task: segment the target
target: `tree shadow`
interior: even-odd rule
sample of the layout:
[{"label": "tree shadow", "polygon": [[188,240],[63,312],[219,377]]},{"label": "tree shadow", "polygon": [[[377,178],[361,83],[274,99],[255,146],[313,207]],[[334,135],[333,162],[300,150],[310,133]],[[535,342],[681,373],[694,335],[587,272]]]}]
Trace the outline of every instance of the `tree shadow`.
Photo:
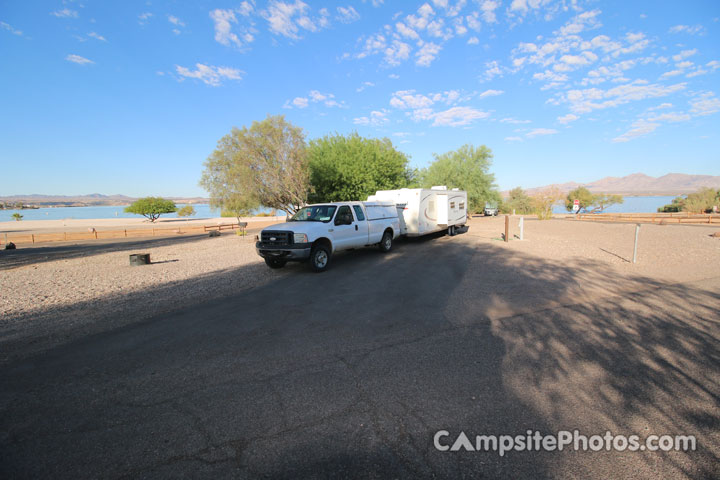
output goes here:
[{"label": "tree shadow", "polygon": [[[0,459],[5,476],[131,476],[230,475],[281,478],[371,477],[422,478],[617,476],[710,478],[718,461],[719,338],[720,296],[698,285],[671,285],[634,274],[621,274],[606,263],[576,257],[560,262],[544,260],[467,236],[436,236],[398,242],[388,255],[369,248],[336,255],[327,273],[313,275],[304,264],[290,264],[264,284],[248,289],[245,282],[266,266],[256,263],[161,286],[154,291],[154,310],[166,312],[147,317],[147,304],[117,294],[25,318],[4,319],[0,341],[5,357],[2,369]],[[579,430],[585,434],[694,434],[701,448],[694,452],[511,452],[503,457],[491,452],[438,452],[432,438],[439,429],[469,435],[520,435],[531,429],[550,434],[560,429]],[[195,293],[182,301],[172,294],[179,288]]]}]

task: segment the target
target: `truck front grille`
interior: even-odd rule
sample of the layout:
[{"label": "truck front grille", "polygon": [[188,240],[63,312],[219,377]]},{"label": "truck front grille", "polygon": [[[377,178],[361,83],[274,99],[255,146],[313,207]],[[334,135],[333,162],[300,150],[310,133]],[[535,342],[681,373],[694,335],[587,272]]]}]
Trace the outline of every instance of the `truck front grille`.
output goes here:
[{"label": "truck front grille", "polygon": [[266,245],[277,246],[283,246],[290,245],[292,242],[293,236],[292,232],[286,231],[262,231],[261,234],[261,242]]}]

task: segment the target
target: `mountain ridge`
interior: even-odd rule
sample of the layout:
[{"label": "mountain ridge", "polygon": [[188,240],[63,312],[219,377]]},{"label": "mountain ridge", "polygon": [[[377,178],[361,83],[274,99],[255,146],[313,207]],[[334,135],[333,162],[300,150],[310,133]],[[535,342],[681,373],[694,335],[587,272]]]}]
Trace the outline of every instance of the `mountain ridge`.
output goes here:
[{"label": "mountain ridge", "polygon": [[533,194],[552,187],[556,187],[565,193],[582,186],[595,193],[634,195],[682,195],[692,193],[704,187],[720,188],[720,176],[702,175],[694,175],[678,173],[669,173],[656,178],[639,172],[622,177],[607,176],[599,180],[585,183],[569,182],[525,189],[526,193]]}]

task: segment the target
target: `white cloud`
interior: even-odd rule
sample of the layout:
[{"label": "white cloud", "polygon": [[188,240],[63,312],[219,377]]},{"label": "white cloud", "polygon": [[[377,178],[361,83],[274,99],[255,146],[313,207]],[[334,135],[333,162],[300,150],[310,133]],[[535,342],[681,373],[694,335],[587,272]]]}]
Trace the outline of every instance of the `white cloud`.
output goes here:
[{"label": "white cloud", "polygon": [[67,8],[63,8],[65,9],[55,11],[50,13],[50,14],[59,18],[78,18],[78,12]]},{"label": "white cloud", "polygon": [[497,61],[489,61],[491,62],[486,62],[485,66],[485,70],[484,77],[486,80],[490,80],[497,76],[502,76],[502,71]]},{"label": "white cloud", "polygon": [[145,25],[149,19],[153,17],[153,14],[149,12],[145,12],[139,15],[138,16],[138,23],[141,25]]},{"label": "white cloud", "polygon": [[22,36],[23,32],[14,28],[10,25],[4,22],[0,22],[0,28],[1,28],[10,32],[15,35]]},{"label": "white cloud", "polygon": [[373,126],[381,126],[389,123],[389,119],[387,117],[388,111],[384,109],[380,111],[371,111],[370,117],[362,117],[354,118],[353,123],[358,125]]},{"label": "white cloud", "polygon": [[691,115],[675,112],[669,112],[667,113],[663,113],[658,115],[652,116],[647,119],[650,122],[668,122],[675,123],[683,121],[687,121],[691,119]]},{"label": "white cloud", "polygon": [[504,139],[505,141],[516,142],[521,142],[523,141],[522,137],[515,136],[511,136],[509,137],[505,137]]},{"label": "white cloud", "polygon": [[485,0],[481,5],[482,16],[484,21],[488,23],[496,23],[497,19],[495,11],[500,5],[500,3],[496,1],[490,0]]},{"label": "white cloud", "polygon": [[346,7],[337,7],[338,15],[338,19],[343,23],[351,23],[355,21],[360,19],[360,14],[351,6]]},{"label": "white cloud", "polygon": [[65,57],[65,60],[82,65],[91,64],[95,63],[94,62],[84,57],[74,54],[70,54]]},{"label": "white cloud", "polygon": [[232,31],[233,25],[238,23],[237,13],[243,16],[249,15],[252,7],[244,7],[241,3],[241,7],[237,11],[229,10],[215,9],[208,14],[214,23],[215,40],[222,45],[229,46],[233,45],[239,49],[254,41],[253,29],[244,27],[240,29],[240,36]]},{"label": "white cloud", "polygon": [[558,131],[554,129],[540,128],[536,128],[525,134],[526,138],[533,138],[537,136],[543,136],[556,134],[559,132]]},{"label": "white cloud", "polygon": [[434,118],[433,126],[460,126],[467,125],[478,119],[487,118],[490,114],[486,112],[465,106],[457,106],[444,111],[435,113],[430,117]]},{"label": "white cloud", "polygon": [[681,83],[667,86],[649,83],[639,80],[606,90],[595,88],[580,90],[570,90],[559,95],[558,103],[570,103],[570,110],[575,113],[587,113],[595,110],[618,106],[633,101],[666,96],[681,90],[685,89],[686,83]]},{"label": "white cloud", "polygon": [[479,39],[476,37],[472,37],[468,39],[467,44],[470,45],[475,45],[479,44]]},{"label": "white cloud", "polygon": [[296,106],[298,108],[304,108],[308,107],[309,103],[308,99],[304,97],[297,97],[292,100],[292,104]]},{"label": "white cloud", "polygon": [[520,120],[512,118],[504,118],[500,120],[501,123],[516,124],[527,124],[532,122],[529,120]]},{"label": "white cloud", "polygon": [[195,71],[182,66],[176,65],[176,72],[180,77],[189,78],[193,78],[201,81],[210,86],[220,86],[223,80],[241,80],[243,72],[237,69],[226,67],[221,67],[201,64],[197,62]]},{"label": "white cloud", "polygon": [[628,131],[621,135],[612,139],[612,143],[623,143],[639,137],[647,135],[651,133],[657,129],[660,124],[656,123],[651,123],[644,120],[638,120],[632,124],[632,128]]},{"label": "white cloud", "polygon": [[302,38],[299,34],[300,28],[312,32],[318,31],[329,26],[329,13],[326,8],[319,11],[320,16],[313,19],[308,14],[309,10],[309,6],[301,0],[286,3],[278,0],[271,0],[267,8],[261,12],[262,16],[267,20],[270,31],[274,34],[282,35],[288,38],[296,40]]},{"label": "white cloud", "polygon": [[367,88],[369,87],[373,87],[376,85],[372,82],[367,81],[362,83],[362,85],[356,89],[356,92],[361,92]]},{"label": "white cloud", "polygon": [[186,24],[177,17],[173,15],[168,15],[168,21],[173,24],[179,26],[184,27],[185,25]]},{"label": "white cloud", "polygon": [[557,118],[558,123],[563,124],[568,124],[581,118],[573,114],[568,114],[564,116],[562,116]]},{"label": "white cloud", "polygon": [[479,95],[479,98],[483,98],[491,96],[497,96],[502,95],[505,91],[497,90],[490,89],[483,92]]},{"label": "white cloud", "polygon": [[694,55],[697,53],[697,49],[694,49],[690,50],[684,50],[682,51],[678,54],[672,56],[672,59],[677,62]]},{"label": "white cloud", "polygon": [[417,40],[420,38],[417,32],[411,28],[407,26],[402,22],[396,22],[396,28],[397,32],[402,36],[413,40]]},{"label": "white cloud", "polygon": [[387,46],[384,50],[384,59],[387,64],[395,66],[398,65],[403,61],[408,59],[411,51],[410,47],[408,44],[395,39],[390,46]]},{"label": "white cloud", "polygon": [[709,115],[720,111],[720,99],[716,98],[714,92],[705,92],[697,97],[697,99],[690,102],[691,107],[691,112],[695,115],[702,116]]},{"label": "white cloud", "polygon": [[441,46],[431,42],[429,42],[424,44],[416,54],[416,65],[421,66],[429,66],[439,53],[442,47]]},{"label": "white cloud", "polygon": [[400,78],[400,76],[396,74],[392,73],[394,74],[389,74],[388,77],[392,79],[395,79],[396,80]]},{"label": "white cloud", "polygon": [[407,91],[398,91],[392,94],[390,102],[391,106],[402,109],[417,109],[431,106],[434,102],[430,97],[419,94],[415,94],[414,90],[409,90]]},{"label": "white cloud", "polygon": [[670,28],[669,31],[671,33],[687,33],[693,35],[700,34],[704,34],[705,28],[701,25],[687,26],[689,25],[677,25]]},{"label": "white cloud", "polygon": [[94,38],[100,41],[106,42],[107,41],[106,38],[99,34],[95,32],[91,32],[87,34],[89,37]]}]

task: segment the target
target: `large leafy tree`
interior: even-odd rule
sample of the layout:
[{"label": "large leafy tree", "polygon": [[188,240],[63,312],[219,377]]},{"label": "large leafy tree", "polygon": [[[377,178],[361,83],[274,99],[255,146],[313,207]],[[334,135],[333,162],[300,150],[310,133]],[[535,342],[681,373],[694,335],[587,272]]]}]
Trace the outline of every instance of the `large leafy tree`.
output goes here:
[{"label": "large leafy tree", "polygon": [[372,139],[361,137],[356,132],[346,136],[338,134],[330,135],[310,141],[308,150],[312,190],[309,195],[310,202],[324,202],[354,200],[362,200],[380,190],[408,187],[413,178],[414,172],[408,168],[408,156],[397,150],[389,139]]},{"label": "large leafy tree", "polygon": [[539,220],[547,220],[552,219],[553,214],[552,211],[554,205],[562,200],[563,194],[557,187],[553,186],[533,194],[532,199],[534,210],[537,215]]},{"label": "large leafy tree", "polygon": [[622,204],[624,200],[621,195],[603,194],[593,194],[585,187],[579,187],[568,193],[565,204],[567,211],[573,211],[574,200],[578,199],[579,205],[579,212],[599,213],[611,206],[617,204]]},{"label": "large leafy tree", "polygon": [[249,206],[263,205],[293,213],[305,203],[309,184],[309,169],[304,134],[301,128],[295,126],[285,120],[283,116],[268,116],[265,120],[253,122],[250,128],[234,129],[220,140],[216,149],[205,162],[205,169],[199,184],[210,193],[210,202],[212,206],[226,209],[238,204]]},{"label": "large leafy tree", "polygon": [[494,183],[494,175],[489,172],[492,156],[491,150],[485,146],[475,147],[471,145],[465,145],[457,150],[438,155],[433,153],[434,160],[427,168],[420,172],[421,183],[424,188],[443,184],[449,188],[459,188],[468,192],[469,211],[474,212],[482,211],[486,202],[499,204],[501,199]]},{"label": "large leafy tree", "polygon": [[153,223],[162,214],[171,213],[176,212],[177,208],[174,202],[160,197],[145,197],[137,200],[129,206],[125,208],[125,212],[137,214],[145,216]]},{"label": "large leafy tree", "polygon": [[517,187],[509,191],[508,198],[502,202],[502,211],[506,213],[510,213],[514,211],[518,214],[529,214],[534,212],[534,207],[532,198],[526,194],[526,192],[521,187]]}]

